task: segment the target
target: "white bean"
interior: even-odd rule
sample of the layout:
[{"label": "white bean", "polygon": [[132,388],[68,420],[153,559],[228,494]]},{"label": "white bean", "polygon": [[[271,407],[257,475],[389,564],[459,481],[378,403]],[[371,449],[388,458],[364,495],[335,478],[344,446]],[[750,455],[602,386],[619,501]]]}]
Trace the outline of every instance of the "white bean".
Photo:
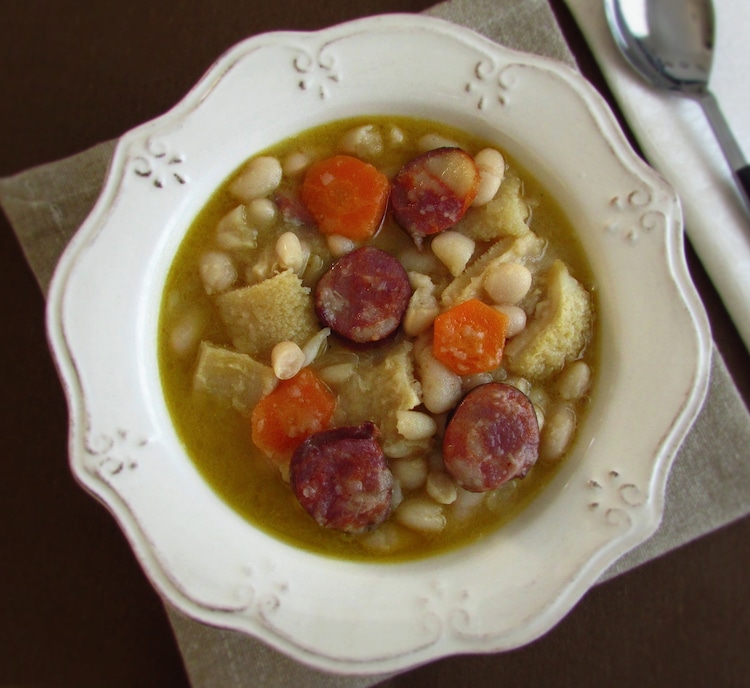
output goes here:
[{"label": "white bean", "polygon": [[394,515],[397,522],[410,529],[430,533],[440,532],[445,528],[446,519],[441,506],[433,501],[422,497],[415,497],[406,500],[399,506]]},{"label": "white bean", "polygon": [[411,539],[408,532],[396,523],[391,522],[387,522],[362,537],[361,541],[364,546],[373,551],[383,554],[397,551],[406,546]]},{"label": "white bean", "polygon": [[404,498],[401,484],[395,479],[392,490],[391,505],[391,509],[394,510],[402,503]]},{"label": "white bean", "polygon": [[283,174],[281,164],[275,157],[267,156],[259,156],[248,163],[239,175],[230,185],[229,189],[232,194],[245,202],[266,196],[279,186]]},{"label": "white bean", "polygon": [[290,269],[298,274],[302,272],[309,256],[309,252],[294,232],[285,232],[278,237],[275,247],[277,257],[279,264],[282,269]]},{"label": "white bean", "polygon": [[575,400],[579,399],[586,393],[591,381],[591,372],[590,368],[586,362],[582,360],[578,360],[568,364],[555,382],[559,395],[566,400]]},{"label": "white bean", "polygon": [[537,420],[539,432],[541,433],[544,427],[545,421],[545,417],[544,412],[540,406],[534,403],[534,409]]},{"label": "white bean", "polygon": [[292,379],[302,368],[305,361],[305,355],[301,348],[295,343],[291,341],[283,341],[276,344],[273,348],[271,354],[271,362],[274,373],[278,379],[283,380]]},{"label": "white bean", "polygon": [[397,429],[400,435],[408,440],[415,441],[428,439],[436,433],[437,427],[435,420],[429,415],[418,411],[404,410],[399,410],[396,415],[397,419]]},{"label": "white bean", "polygon": [[409,272],[410,283],[413,289],[403,321],[403,328],[405,333],[410,336],[417,336],[428,330],[441,310],[437,300],[434,294],[435,286],[427,275],[415,272]]},{"label": "white bean", "polygon": [[453,503],[457,498],[457,487],[455,483],[447,473],[440,471],[431,471],[428,475],[426,483],[426,491],[429,496],[438,503],[447,505]]},{"label": "white bean", "polygon": [[275,220],[278,214],[278,209],[275,203],[271,200],[267,198],[257,198],[250,201],[247,205],[247,220],[250,225],[263,229],[269,227]]},{"label": "white bean", "polygon": [[220,248],[232,251],[246,249],[255,249],[257,245],[258,230],[249,224],[246,205],[239,205],[230,211],[219,221],[216,231],[216,240]]},{"label": "white bean", "polygon": [[210,295],[223,292],[229,289],[236,282],[238,275],[237,270],[231,258],[226,253],[215,251],[204,253],[201,257],[199,265],[199,271],[206,293]]},{"label": "white bean", "polygon": [[327,366],[318,371],[320,377],[325,383],[334,387],[341,385],[351,378],[355,371],[355,363],[339,363]]},{"label": "white bean", "polygon": [[427,478],[428,468],[426,460],[422,457],[416,457],[412,458],[401,458],[391,462],[391,469],[395,478],[404,490],[413,490],[423,486]]},{"label": "white bean", "polygon": [[346,132],[339,141],[338,148],[341,152],[348,153],[363,158],[375,158],[382,154],[384,148],[382,135],[379,129],[371,124],[356,127]]},{"label": "white bean", "polygon": [[174,316],[175,312],[183,305],[183,296],[178,289],[170,289],[165,296],[165,305],[166,311],[170,317]]},{"label": "white bean", "polygon": [[475,247],[475,242],[470,237],[455,231],[447,230],[438,234],[432,239],[431,246],[433,252],[443,264],[447,267],[451,274],[455,277],[461,274],[474,253]]},{"label": "white bean", "polygon": [[412,245],[408,248],[400,252],[397,257],[407,272],[417,272],[425,274],[434,273],[442,269],[441,263],[436,258],[434,254],[430,251],[421,251]]},{"label": "white bean", "polygon": [[548,411],[545,418],[543,431],[540,438],[540,458],[547,461],[554,461],[561,458],[570,445],[576,426],[576,415],[573,409],[567,404],[559,404]]},{"label": "white bean", "polygon": [[284,175],[292,177],[300,174],[306,170],[312,162],[312,159],[310,155],[301,151],[295,151],[286,155],[282,162],[282,170]]},{"label": "white bean", "polygon": [[527,295],[532,283],[532,274],[527,267],[519,263],[507,262],[495,266],[489,270],[484,280],[484,287],[489,296],[496,304],[515,305]]},{"label": "white bean", "polygon": [[[311,281],[316,282],[322,274],[324,269],[325,264],[322,256],[316,253],[311,253],[308,248],[309,256],[307,260],[306,266],[304,271],[304,279],[307,281]],[[298,276],[302,277],[303,275],[301,274]]]},{"label": "white bean", "polygon": [[460,487],[457,487],[457,495],[456,499],[451,506],[451,512],[454,519],[461,521],[465,520],[473,515],[484,501],[487,493],[477,493],[468,491]]},{"label": "white bean", "polygon": [[396,436],[396,437],[383,441],[383,452],[389,459],[398,459],[413,458],[415,455],[415,442]]},{"label": "white bean", "polygon": [[465,393],[477,387],[490,382],[494,380],[492,373],[488,372],[479,373],[462,376],[462,388]]},{"label": "white bean", "polygon": [[403,130],[397,126],[393,125],[388,128],[387,133],[387,140],[389,145],[394,146],[400,146],[404,144],[406,140],[406,136]]},{"label": "white bean", "polygon": [[419,354],[417,360],[419,374],[423,396],[423,402],[428,411],[432,413],[442,413],[452,408],[462,396],[462,381],[460,377],[435,358],[432,354],[431,346],[425,346]]},{"label": "white bean", "polygon": [[544,388],[537,386],[533,386],[528,396],[531,402],[539,407],[543,410],[549,406],[550,400],[549,395]]},{"label": "white bean", "polygon": [[334,258],[339,258],[353,251],[357,244],[351,238],[336,234],[326,236],[326,242],[328,249]]},{"label": "white bean", "polygon": [[525,311],[521,307],[510,305],[495,305],[494,308],[507,316],[508,320],[505,333],[506,338],[514,337],[525,329],[527,321],[527,316]]},{"label": "white bean", "polygon": [[274,246],[267,245],[253,263],[245,268],[245,279],[250,284],[261,281],[273,275],[275,265],[277,260]]},{"label": "white bean", "polygon": [[505,383],[509,385],[513,386],[527,396],[531,393],[532,387],[531,382],[523,377],[517,376],[510,376],[505,379]]},{"label": "white bean", "polygon": [[472,204],[474,206],[479,206],[484,205],[494,198],[503,180],[505,172],[505,160],[500,152],[491,148],[487,148],[478,152],[474,159],[479,170],[480,176],[478,192],[476,197]]},{"label": "white bean", "polygon": [[205,319],[201,312],[196,309],[184,313],[177,321],[170,334],[170,344],[174,352],[181,356],[185,356],[192,353],[198,345],[200,340],[205,323]]}]

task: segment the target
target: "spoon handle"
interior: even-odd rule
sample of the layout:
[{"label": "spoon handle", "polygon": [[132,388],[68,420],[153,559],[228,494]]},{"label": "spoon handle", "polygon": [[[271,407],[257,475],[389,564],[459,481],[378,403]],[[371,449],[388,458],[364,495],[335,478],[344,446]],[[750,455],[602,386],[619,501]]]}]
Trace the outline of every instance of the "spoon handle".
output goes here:
[{"label": "spoon handle", "polygon": [[750,165],[747,164],[734,172],[738,183],[744,193],[746,203],[750,208]]},{"label": "spoon handle", "polygon": [[699,101],[702,106],[713,131],[728,163],[734,174],[736,182],[742,193],[747,207],[750,208],[750,167],[729,125],[724,116],[714,95],[710,91],[706,90],[699,95]]}]

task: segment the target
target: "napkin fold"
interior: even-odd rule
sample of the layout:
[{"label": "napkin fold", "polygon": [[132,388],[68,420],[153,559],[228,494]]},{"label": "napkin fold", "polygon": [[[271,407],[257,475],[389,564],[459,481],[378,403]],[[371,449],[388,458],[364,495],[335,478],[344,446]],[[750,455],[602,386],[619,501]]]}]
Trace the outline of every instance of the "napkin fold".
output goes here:
[{"label": "napkin fold", "polygon": [[[685,218],[686,233],[731,316],[746,346],[750,351],[750,213],[735,185],[732,174],[700,105],[689,98],[655,89],[636,74],[619,52],[609,32],[602,0],[565,0],[583,33],[618,103],[649,162],[665,176],[681,197]],[[747,74],[750,67],[750,44],[746,35],[750,27],[750,1],[714,0],[716,23],[715,55],[710,84],[741,148],[748,154],[750,148],[750,91],[747,87]]]},{"label": "napkin fold", "polygon": [[[750,512],[750,465],[746,449],[750,444],[750,418],[719,354],[714,351],[711,386],[704,409],[680,451],[669,479],[664,520],[658,534],[616,563],[601,580],[612,577]],[[115,144],[105,142],[77,155],[0,180],[0,202],[16,232],[31,267],[45,292],[59,255],[98,197]],[[240,688],[245,686],[335,688],[363,688],[387,681],[387,676],[337,676],[310,669],[284,656],[256,640],[236,632],[209,627],[192,620],[165,605],[192,684],[196,688]],[[460,23],[510,47],[541,54],[575,65],[546,0],[451,0],[432,7],[427,14]]]}]

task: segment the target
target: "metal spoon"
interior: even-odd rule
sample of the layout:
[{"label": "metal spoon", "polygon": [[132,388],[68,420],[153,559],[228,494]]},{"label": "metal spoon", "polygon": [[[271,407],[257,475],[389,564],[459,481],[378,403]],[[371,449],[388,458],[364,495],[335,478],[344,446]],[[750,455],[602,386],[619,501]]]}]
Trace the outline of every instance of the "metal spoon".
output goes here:
[{"label": "metal spoon", "polygon": [[605,11],[611,32],[622,54],[640,75],[655,87],[672,91],[694,98],[702,106],[726,159],[744,196],[746,204],[750,207],[750,167],[708,85],[713,56],[714,40],[714,13],[711,0],[604,0]]}]

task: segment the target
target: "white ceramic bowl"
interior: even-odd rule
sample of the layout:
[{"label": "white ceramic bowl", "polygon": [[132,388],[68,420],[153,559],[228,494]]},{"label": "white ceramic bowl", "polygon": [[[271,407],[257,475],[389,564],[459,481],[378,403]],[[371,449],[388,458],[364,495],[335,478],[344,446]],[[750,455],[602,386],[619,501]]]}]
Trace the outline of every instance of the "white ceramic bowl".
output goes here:
[{"label": "white ceramic bowl", "polygon": [[[253,38],[228,51],[173,111],[126,134],[118,144],[101,198],[62,258],[50,289],[48,331],[71,411],[70,458],[75,477],[110,509],[127,536],[152,584],[170,603],[194,619],[254,635],[302,662],[333,672],[372,673],[402,669],[453,653],[502,651],[532,641],[552,627],[618,557],[650,536],[661,520],[667,474],[678,447],[699,410],[707,388],[710,338],[706,319],[684,264],[681,213],[674,191],[631,151],[601,97],[572,70],[547,60],[506,50],[461,27],[421,16],[378,16],[310,34],[276,33]],[[410,563],[374,564],[334,560],[293,548],[253,528],[212,492],[186,455],[174,431],[161,392],[157,362],[157,321],[165,276],[184,232],[215,189],[243,160],[271,144],[322,122],[356,115],[391,113],[426,117],[455,125],[497,142],[528,168],[559,201],[580,234],[598,285],[601,364],[591,406],[572,454],[544,492],[513,522],[475,544],[458,551]]]}]

